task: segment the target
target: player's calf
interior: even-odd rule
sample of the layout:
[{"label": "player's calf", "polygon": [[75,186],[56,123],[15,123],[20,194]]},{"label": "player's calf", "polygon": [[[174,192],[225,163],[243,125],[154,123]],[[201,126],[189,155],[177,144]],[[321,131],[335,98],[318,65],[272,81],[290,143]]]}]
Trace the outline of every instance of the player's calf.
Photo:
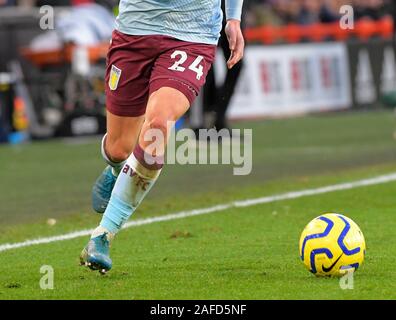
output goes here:
[{"label": "player's calf", "polygon": [[[94,210],[98,213],[104,213],[110,199],[112,191],[114,187],[118,175],[125,163],[129,155],[127,151],[122,150],[117,153],[118,157],[116,158],[112,155],[111,159],[108,155],[108,151],[106,151],[106,139],[107,135],[105,135],[102,141],[101,148],[101,152],[104,159],[108,165],[97,179],[93,187],[92,192],[92,206]],[[111,160],[115,158],[117,161]]]}]

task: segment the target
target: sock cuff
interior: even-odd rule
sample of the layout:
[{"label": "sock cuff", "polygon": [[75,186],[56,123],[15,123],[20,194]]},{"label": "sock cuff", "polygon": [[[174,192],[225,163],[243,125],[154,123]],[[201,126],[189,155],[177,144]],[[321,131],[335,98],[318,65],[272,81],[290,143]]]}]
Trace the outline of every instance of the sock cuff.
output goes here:
[{"label": "sock cuff", "polygon": [[142,147],[138,144],[137,144],[133,152],[133,154],[137,161],[144,167],[149,170],[158,170],[162,169],[164,162],[164,156],[153,156],[148,153],[145,152]]},{"label": "sock cuff", "polygon": [[114,238],[115,233],[110,231],[106,228],[101,225],[100,225],[95,229],[94,230],[91,235],[91,239],[99,236],[104,234],[105,232],[107,235],[107,239],[110,241],[112,241]]},{"label": "sock cuff", "polygon": [[[162,168],[158,169],[149,169],[141,164],[141,163],[135,156],[133,152],[128,159],[126,166],[130,166],[134,172],[135,172],[141,177],[145,179],[153,180],[157,178],[160,174],[162,170]],[[124,169],[125,171],[125,166]]]}]

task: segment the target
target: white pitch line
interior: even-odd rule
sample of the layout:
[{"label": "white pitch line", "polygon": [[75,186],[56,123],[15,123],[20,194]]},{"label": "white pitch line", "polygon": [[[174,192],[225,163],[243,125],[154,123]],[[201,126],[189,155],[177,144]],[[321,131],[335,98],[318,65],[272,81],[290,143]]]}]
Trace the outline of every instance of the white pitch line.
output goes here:
[{"label": "white pitch line", "polygon": [[[245,207],[285,200],[295,199],[303,197],[340,191],[363,187],[388,183],[396,180],[396,173],[350,182],[338,184],[313,189],[309,189],[291,192],[270,196],[231,202],[227,204],[222,204],[210,207],[179,212],[162,216],[135,220],[129,222],[124,225],[124,229],[148,224],[185,218],[195,216],[214,213],[226,210],[232,208]],[[0,245],[0,252],[30,246],[68,240],[90,235],[94,229],[90,230],[82,230],[62,235],[23,241],[18,243],[4,244]]]}]

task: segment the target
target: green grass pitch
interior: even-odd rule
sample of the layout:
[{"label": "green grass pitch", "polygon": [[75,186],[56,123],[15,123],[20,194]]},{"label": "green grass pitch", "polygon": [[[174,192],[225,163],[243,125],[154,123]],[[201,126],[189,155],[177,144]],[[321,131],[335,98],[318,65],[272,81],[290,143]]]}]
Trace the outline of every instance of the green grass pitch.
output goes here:
[{"label": "green grass pitch", "polygon": [[[206,215],[144,225],[123,230],[114,241],[111,254],[115,266],[105,277],[78,266],[78,255],[87,241],[86,237],[0,252],[0,299],[396,299],[396,273],[394,269],[396,214],[396,182],[383,184],[222,211]],[[375,112],[310,116],[294,119],[239,123],[238,127],[253,128],[253,173],[245,177],[232,176],[232,166],[167,166],[157,184],[132,219],[139,219],[219,204],[358,180],[396,172],[396,142],[393,137],[396,122],[391,112]],[[37,143],[21,146],[0,146],[0,244],[9,243],[62,234],[96,226],[100,218],[90,210],[90,187],[103,167],[99,152],[99,138],[77,142],[65,140]],[[338,279],[315,277],[305,269],[298,255],[298,242],[301,231],[312,218],[329,211],[345,214],[353,219],[360,225],[367,241],[367,254],[365,262],[355,275],[353,290],[341,290]],[[41,265],[51,265],[54,270],[54,290],[42,290],[39,285]],[[58,222],[53,226],[46,224],[50,217]]]}]

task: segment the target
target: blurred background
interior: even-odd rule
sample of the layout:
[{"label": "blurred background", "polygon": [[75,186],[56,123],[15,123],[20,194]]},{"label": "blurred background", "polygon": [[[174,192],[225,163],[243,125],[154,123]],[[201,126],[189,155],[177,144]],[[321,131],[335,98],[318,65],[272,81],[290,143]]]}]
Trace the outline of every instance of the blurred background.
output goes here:
[{"label": "blurred background", "polygon": [[[386,106],[393,107],[396,100],[395,93],[396,85],[393,18],[395,10],[392,0],[245,0],[243,24],[247,45],[245,61],[238,65],[233,72],[226,73],[222,49],[228,55],[226,43],[223,36],[220,42],[218,58],[201,97],[180,123],[195,129],[202,127],[229,127],[228,120],[292,116],[305,113]],[[101,134],[105,131],[105,103],[103,79],[106,53],[117,10],[118,2],[114,0],[91,1],[87,0],[66,1],[0,0],[0,143],[17,143],[38,139],[48,139],[61,136],[81,136]],[[341,8],[349,4],[353,9],[352,17],[347,20],[348,29],[340,28]]]}]

